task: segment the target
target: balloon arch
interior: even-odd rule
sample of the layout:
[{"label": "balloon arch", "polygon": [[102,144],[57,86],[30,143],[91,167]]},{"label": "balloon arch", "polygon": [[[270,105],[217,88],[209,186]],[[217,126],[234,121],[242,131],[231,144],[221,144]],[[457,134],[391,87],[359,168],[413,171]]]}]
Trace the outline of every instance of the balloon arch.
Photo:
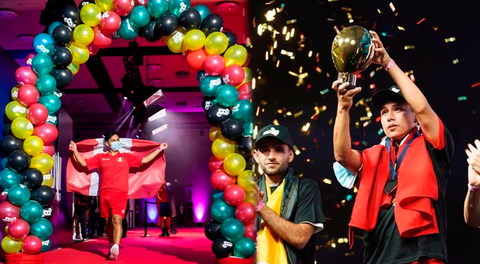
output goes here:
[{"label": "balloon arch", "polygon": [[211,220],[205,228],[205,235],[213,241],[212,250],[219,259],[231,256],[250,258],[255,252],[256,231],[253,225],[255,214],[252,197],[248,194],[255,179],[253,171],[246,169],[246,160],[251,159],[253,122],[253,110],[251,100],[252,70],[241,66],[246,62],[248,53],[244,46],[238,45],[235,34],[223,31],[223,20],[219,15],[210,13],[209,7],[199,4],[190,9],[190,0],[113,0],[83,0],[78,7],[71,5],[64,7],[60,14],[59,21],[53,22],[48,28],[48,33],[41,33],[35,36],[33,43],[36,54],[28,54],[25,65],[16,70],[17,85],[11,89],[11,101],[5,106],[6,119],[0,147],[3,169],[0,173],[0,185],[3,189],[0,206],[0,219],[7,223],[7,236],[3,238],[1,246],[6,254],[21,252],[32,255],[49,250],[53,228],[50,220],[54,195],[52,190],[53,178],[50,173],[54,164],[53,157],[55,150],[52,144],[58,137],[56,113],[62,105],[57,92],[70,84],[82,64],[101,49],[109,47],[112,41],[111,36],[131,40],[140,35],[152,43],[162,39],[173,53],[182,53],[191,68],[197,70],[201,93],[206,96],[202,104],[208,121],[212,126],[210,134],[213,155],[208,165],[212,173],[211,184],[215,189],[212,195]]}]

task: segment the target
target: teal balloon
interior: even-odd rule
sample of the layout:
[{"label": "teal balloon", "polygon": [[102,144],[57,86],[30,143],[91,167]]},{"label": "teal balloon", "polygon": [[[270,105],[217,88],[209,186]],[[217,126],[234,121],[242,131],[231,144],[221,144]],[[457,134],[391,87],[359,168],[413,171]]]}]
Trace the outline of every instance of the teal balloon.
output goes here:
[{"label": "teal balloon", "polygon": [[31,224],[36,222],[40,220],[42,218],[43,210],[42,206],[39,202],[35,201],[28,201],[21,206],[20,213],[21,218]]},{"label": "teal balloon", "polygon": [[32,61],[32,68],[38,75],[42,75],[50,73],[54,66],[51,58],[48,54],[40,53],[36,55],[35,56]]},{"label": "teal balloon", "polygon": [[232,109],[232,113],[233,117],[240,121],[244,123],[252,119],[254,111],[253,106],[250,100],[244,99],[236,102]]},{"label": "teal balloon", "polygon": [[41,252],[47,252],[51,247],[51,241],[48,239],[42,239],[42,245]]},{"label": "teal balloon", "polygon": [[4,157],[3,159],[2,157],[1,164],[1,168],[3,169],[7,168],[7,165],[6,165],[8,161],[8,157]]},{"label": "teal balloon", "polygon": [[218,104],[227,107],[231,107],[238,101],[239,95],[238,91],[237,90],[234,86],[228,85],[223,85],[216,91],[215,96],[218,103]]},{"label": "teal balloon", "polygon": [[10,187],[9,190],[7,197],[10,202],[15,205],[20,206],[21,206],[30,200],[30,195],[31,197],[30,191],[25,185],[21,184],[15,184]]},{"label": "teal balloon", "polygon": [[222,77],[220,76],[205,76],[200,82],[200,92],[204,95],[208,97],[214,97],[216,93],[220,86],[223,85]]},{"label": "teal balloon", "polygon": [[48,123],[50,123],[56,126],[58,122],[58,119],[56,114],[54,113],[49,113],[49,114],[46,121]]},{"label": "teal balloon", "polygon": [[146,26],[150,21],[150,15],[146,7],[142,5],[139,5],[134,7],[130,14],[131,23],[138,28],[140,28]]},{"label": "teal balloon", "polygon": [[233,255],[237,257],[244,258],[249,258],[255,253],[256,249],[255,243],[251,238],[245,237],[241,237],[241,238],[237,240],[234,244]]},{"label": "teal balloon", "polygon": [[131,40],[135,38],[138,34],[138,28],[132,24],[130,18],[128,17],[124,19],[122,19],[121,25],[117,32],[117,35],[126,40]]},{"label": "teal balloon", "polygon": [[222,236],[233,243],[242,237],[245,231],[245,229],[243,223],[239,220],[235,218],[230,218],[225,220],[224,220],[220,228]]},{"label": "teal balloon", "polygon": [[223,191],[222,191],[215,189],[214,190],[211,195],[211,198],[212,202],[215,202],[219,200],[223,200],[224,201],[223,195]]},{"label": "teal balloon", "polygon": [[245,123],[244,124],[243,126],[244,130],[243,135],[246,136],[252,136],[253,134],[253,120]]},{"label": "teal balloon", "polygon": [[55,90],[57,86],[57,84],[56,80],[52,75],[48,74],[44,74],[44,75],[39,76],[36,83],[37,90],[39,91],[41,95],[47,95],[52,94]]},{"label": "teal balloon", "polygon": [[193,7],[193,8],[197,10],[199,13],[201,17],[201,21],[203,22],[204,18],[211,14],[210,10],[206,5],[200,4]]},{"label": "teal balloon", "polygon": [[2,159],[2,168],[5,168],[1,171],[0,172],[0,186],[4,188],[4,189],[8,189],[12,187],[13,185],[20,184],[22,179],[22,175],[8,168],[6,168],[5,169],[6,163],[4,166],[3,161],[6,158]]},{"label": "teal balloon", "polygon": [[180,14],[186,10],[190,8],[191,1],[189,0],[169,0],[169,12],[174,14],[175,16],[180,17]]},{"label": "teal balloon", "polygon": [[34,48],[37,53],[45,53],[51,56],[54,54],[56,47],[55,43],[51,36],[49,34],[45,33],[39,33],[34,37],[33,44]]},{"label": "teal balloon", "polygon": [[41,218],[36,222],[30,225],[30,233],[35,236],[39,237],[41,239],[47,239],[52,233],[53,229],[52,225],[50,221],[44,218]]},{"label": "teal balloon", "polygon": [[51,23],[48,28],[48,33],[51,37],[52,35],[54,30],[57,26],[62,25],[63,25],[63,23],[59,21],[55,21]]},{"label": "teal balloon", "polygon": [[212,205],[210,209],[211,215],[214,220],[218,222],[222,222],[227,219],[232,218],[234,217],[235,211],[234,207],[233,207],[229,205],[223,200],[216,200]]},{"label": "teal balloon", "polygon": [[57,95],[53,94],[48,94],[50,95],[44,95],[40,96],[38,103],[40,103],[44,105],[47,109],[49,114],[56,113],[61,107],[61,101],[59,97]]},{"label": "teal balloon", "polygon": [[149,0],[147,5],[147,9],[149,13],[154,19],[158,19],[161,15],[165,14],[168,10],[168,1],[166,0]]}]

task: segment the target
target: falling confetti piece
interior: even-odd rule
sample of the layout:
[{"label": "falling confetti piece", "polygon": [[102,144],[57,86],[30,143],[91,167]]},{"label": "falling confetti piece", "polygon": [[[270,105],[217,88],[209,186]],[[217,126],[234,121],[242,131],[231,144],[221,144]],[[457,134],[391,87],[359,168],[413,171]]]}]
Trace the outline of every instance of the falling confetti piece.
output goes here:
[{"label": "falling confetti piece", "polygon": [[297,22],[297,20],[295,19],[290,19],[292,20],[288,20],[287,19],[286,24],[293,24]]},{"label": "falling confetti piece", "polygon": [[415,49],[415,45],[405,45],[404,48],[404,50],[411,50]]},{"label": "falling confetti piece", "polygon": [[480,82],[478,82],[476,83],[471,85],[471,88],[475,88],[479,86],[480,86]]},{"label": "falling confetti piece", "polygon": [[398,29],[402,31],[405,31],[405,28],[401,26],[397,26]]},{"label": "falling confetti piece", "polygon": [[392,1],[391,3],[390,1],[389,6],[393,13],[394,11],[395,13],[395,9],[396,10],[394,5]]},{"label": "falling confetti piece", "polygon": [[447,43],[451,43],[456,41],[456,38],[454,37],[448,37],[450,38],[446,38],[445,41]]},{"label": "falling confetti piece", "polygon": [[459,60],[458,59],[454,59],[452,62],[453,65],[455,65],[459,63]]},{"label": "falling confetti piece", "polygon": [[416,23],[418,25],[422,23],[427,19],[425,18],[423,18]]},{"label": "falling confetti piece", "polygon": [[378,135],[382,135],[384,131],[382,131],[384,130],[380,128],[377,132]]},{"label": "falling confetti piece", "polygon": [[457,100],[460,101],[466,101],[467,99],[467,97],[465,96],[460,96],[462,97],[458,97]]},{"label": "falling confetti piece", "polygon": [[297,118],[301,116],[302,114],[303,116],[303,110],[302,110],[298,112],[297,112],[293,115],[295,119],[296,118]]}]

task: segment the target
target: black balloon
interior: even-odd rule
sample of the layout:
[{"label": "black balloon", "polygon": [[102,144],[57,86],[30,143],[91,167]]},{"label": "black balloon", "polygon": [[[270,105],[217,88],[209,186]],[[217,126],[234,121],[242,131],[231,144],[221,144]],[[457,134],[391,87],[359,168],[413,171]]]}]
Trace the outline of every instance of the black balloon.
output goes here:
[{"label": "black balloon", "polygon": [[163,36],[160,34],[156,33],[155,26],[156,28],[156,21],[150,21],[143,29],[144,36],[147,41],[152,42],[158,41]]},{"label": "black balloon", "polygon": [[231,112],[229,108],[218,105],[213,105],[215,106],[210,107],[208,111],[206,113],[206,118],[210,125],[219,127],[226,120],[230,117]]},{"label": "black balloon", "polygon": [[52,37],[56,44],[60,46],[65,46],[72,41],[73,37],[73,32],[68,26],[64,25],[60,25],[56,27],[55,28],[52,33]]},{"label": "black balloon", "polygon": [[61,22],[73,29],[81,23],[80,16],[80,12],[78,8],[76,6],[72,5],[68,5],[63,8],[60,13]]},{"label": "black balloon", "polygon": [[232,140],[236,140],[241,137],[242,137],[243,131],[243,123],[240,121],[234,118],[229,118],[221,124],[221,132],[223,136],[227,139]]},{"label": "black balloon", "polygon": [[8,157],[7,166],[12,169],[18,172],[22,172],[27,169],[29,168],[31,159],[30,157],[25,151],[21,150],[13,150]]},{"label": "black balloon", "polygon": [[224,31],[226,32],[222,32],[227,36],[228,41],[228,45],[227,49],[232,46],[236,45],[238,41],[236,35],[232,32],[228,31]]},{"label": "black balloon", "polygon": [[201,21],[201,16],[199,12],[195,9],[194,8],[190,8],[181,13],[180,17],[179,18],[179,26],[186,30],[196,29],[200,27]]},{"label": "black balloon", "polygon": [[178,20],[176,16],[174,14],[170,13],[166,13],[162,15],[161,15],[156,22],[155,30],[155,34],[161,35],[162,36],[169,35],[176,31],[178,27]]},{"label": "black balloon", "polygon": [[11,128],[11,124],[9,123],[7,124],[5,124],[3,128],[3,136],[12,135]]},{"label": "black balloon", "polygon": [[1,141],[0,144],[0,153],[2,157],[8,157],[13,151],[18,150],[22,150],[23,148],[23,141],[19,139],[12,135],[5,135]]},{"label": "black balloon", "polygon": [[253,144],[253,140],[252,136],[246,136],[239,139],[238,140],[236,145],[236,149],[235,151],[244,157],[248,157],[247,158],[252,156]]},{"label": "black balloon", "polygon": [[52,75],[55,79],[57,83],[57,87],[58,87],[62,88],[67,86],[71,83],[73,79],[73,75],[71,71],[69,69],[65,68],[55,68],[51,71],[50,75]]},{"label": "black balloon", "polygon": [[73,59],[71,51],[68,48],[64,47],[58,47],[55,51],[55,52],[52,59],[53,59],[54,64],[58,67],[66,67],[72,63],[72,59]]},{"label": "black balloon", "polygon": [[47,206],[43,207],[43,212],[42,217],[48,220],[50,220],[52,218],[53,214],[53,207],[51,206]]},{"label": "black balloon", "polygon": [[233,249],[233,243],[222,238],[217,238],[213,241],[212,246],[212,250],[215,255],[219,258],[225,258],[229,256],[232,253]]},{"label": "black balloon", "polygon": [[212,241],[213,241],[217,238],[222,238],[220,230],[221,225],[222,224],[213,220],[212,220],[205,226],[205,230],[204,230],[206,237]]},{"label": "black balloon", "polygon": [[78,6],[78,9],[81,10],[83,6],[89,3],[95,4],[95,0],[83,0],[83,2],[82,0]]},{"label": "black balloon", "polygon": [[31,192],[31,200],[34,200],[38,202],[43,206],[49,205],[53,200],[54,198],[54,194],[52,188],[44,185],[37,188],[38,189],[33,189]]},{"label": "black balloon", "polygon": [[208,96],[204,97],[203,101],[202,102],[202,108],[205,112],[206,111],[212,107],[214,105],[216,105],[215,97],[206,97]]},{"label": "black balloon", "polygon": [[223,20],[219,15],[215,14],[210,14],[202,21],[201,25],[201,29],[204,33],[206,37],[207,36],[212,33],[215,32],[221,32],[223,28]]},{"label": "black balloon", "polygon": [[37,169],[33,168],[29,168],[22,173],[23,179],[23,183],[26,187],[35,189],[36,188],[40,187],[43,181],[43,175],[41,171]]}]

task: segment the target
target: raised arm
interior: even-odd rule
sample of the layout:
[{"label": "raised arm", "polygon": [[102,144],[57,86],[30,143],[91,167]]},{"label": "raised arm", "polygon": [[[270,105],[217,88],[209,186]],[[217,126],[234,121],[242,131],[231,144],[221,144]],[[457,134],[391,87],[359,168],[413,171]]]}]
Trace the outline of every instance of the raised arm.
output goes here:
[{"label": "raised arm", "polygon": [[336,161],[352,173],[356,173],[361,167],[361,160],[358,152],[354,151],[351,147],[350,126],[350,122],[349,111],[353,104],[353,97],[362,90],[360,87],[347,91],[348,83],[344,83],[339,86],[340,82],[338,81],[333,81],[332,87],[337,93],[338,102],[337,109],[337,115],[335,121],[333,135],[334,156]]},{"label": "raised arm", "polygon": [[84,160],[80,154],[79,153],[77,149],[77,147],[76,143],[71,140],[69,144],[69,150],[73,151],[74,156],[78,163],[82,166],[86,166],[86,164]]},{"label": "raised arm", "polygon": [[166,143],[161,143],[159,147],[146,156],[142,158],[141,164],[149,163],[149,162],[153,160],[156,156],[167,148],[168,148],[168,144]]},{"label": "raised arm", "polygon": [[[465,221],[468,225],[476,227],[480,227],[480,190],[479,192],[480,184],[480,141],[477,139],[474,147],[472,144],[468,144],[468,148],[466,150],[468,166],[468,180],[469,188],[465,199],[464,208],[464,217]],[[478,191],[471,191],[476,190]]]},{"label": "raised arm", "polygon": [[411,107],[415,114],[424,134],[436,145],[439,141],[439,133],[440,125],[436,114],[429,104],[426,98],[421,91],[416,85],[399,67],[391,58],[385,49],[376,32],[369,31],[373,38],[372,39],[375,44],[375,56],[372,62],[382,66],[386,69],[388,69],[388,72],[401,91],[406,101]]}]

